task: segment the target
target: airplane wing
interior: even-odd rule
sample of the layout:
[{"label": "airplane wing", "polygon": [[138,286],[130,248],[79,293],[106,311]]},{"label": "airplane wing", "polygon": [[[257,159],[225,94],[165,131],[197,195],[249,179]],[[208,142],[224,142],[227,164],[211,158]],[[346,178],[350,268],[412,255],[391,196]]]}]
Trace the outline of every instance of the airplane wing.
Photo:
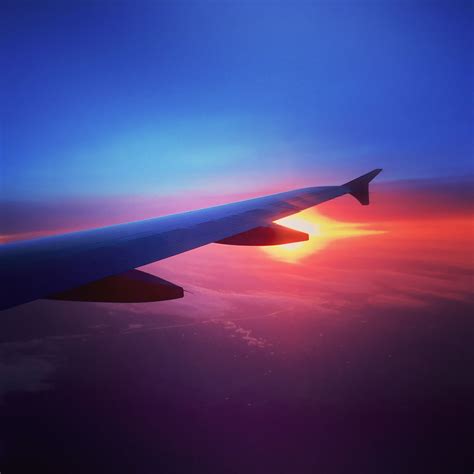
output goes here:
[{"label": "airplane wing", "polygon": [[11,243],[0,246],[0,310],[42,298],[82,301],[139,302],[179,298],[183,296],[183,288],[135,268],[215,242],[233,245],[272,245],[307,240],[307,234],[278,225],[274,221],[305,209],[346,194],[352,194],[363,206],[369,203],[368,183],[382,170],[376,169],[356,179],[339,186],[310,187],[208,208],[129,223]]}]

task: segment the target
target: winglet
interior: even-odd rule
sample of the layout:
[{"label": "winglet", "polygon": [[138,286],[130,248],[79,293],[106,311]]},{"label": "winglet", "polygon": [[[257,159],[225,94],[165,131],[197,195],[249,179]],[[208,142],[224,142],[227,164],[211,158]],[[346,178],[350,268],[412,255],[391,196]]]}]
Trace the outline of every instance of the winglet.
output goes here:
[{"label": "winglet", "polygon": [[354,197],[363,205],[369,205],[369,184],[383,169],[374,169],[374,170],[355,179],[351,181],[344,184],[345,187],[348,188],[348,192]]}]

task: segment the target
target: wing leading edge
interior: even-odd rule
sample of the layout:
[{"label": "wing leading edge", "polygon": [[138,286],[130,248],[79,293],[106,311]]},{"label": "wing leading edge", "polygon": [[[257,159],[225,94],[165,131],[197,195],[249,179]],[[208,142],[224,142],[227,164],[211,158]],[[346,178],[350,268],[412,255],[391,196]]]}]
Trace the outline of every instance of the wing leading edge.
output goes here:
[{"label": "wing leading edge", "polygon": [[52,295],[66,294],[73,289],[85,285],[89,288],[92,283],[116,275],[124,274],[135,268],[215,242],[243,245],[261,245],[265,235],[275,244],[292,237],[304,241],[304,236],[288,233],[279,230],[272,222],[305,209],[346,194],[351,194],[363,204],[368,204],[368,184],[381,170],[377,169],[343,185],[305,188],[193,211],[95,229],[0,245],[0,310]]}]

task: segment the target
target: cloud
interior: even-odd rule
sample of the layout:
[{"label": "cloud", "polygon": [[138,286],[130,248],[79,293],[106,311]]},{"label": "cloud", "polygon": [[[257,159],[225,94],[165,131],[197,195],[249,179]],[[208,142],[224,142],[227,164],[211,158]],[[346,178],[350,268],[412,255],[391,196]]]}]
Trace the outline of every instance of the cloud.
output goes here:
[{"label": "cloud", "polygon": [[33,348],[36,352],[38,348],[38,341],[27,343],[0,344],[0,401],[8,392],[25,391],[29,392],[47,390],[50,388],[51,384],[50,378],[57,368],[57,363],[52,357],[45,354],[29,354]]},{"label": "cloud", "polygon": [[246,329],[236,324],[236,322],[232,320],[212,320],[213,323],[222,325],[228,331],[232,332],[233,337],[238,337],[242,339],[249,347],[255,347],[261,349],[271,347],[271,345],[265,338],[257,337],[253,336],[251,329]]}]

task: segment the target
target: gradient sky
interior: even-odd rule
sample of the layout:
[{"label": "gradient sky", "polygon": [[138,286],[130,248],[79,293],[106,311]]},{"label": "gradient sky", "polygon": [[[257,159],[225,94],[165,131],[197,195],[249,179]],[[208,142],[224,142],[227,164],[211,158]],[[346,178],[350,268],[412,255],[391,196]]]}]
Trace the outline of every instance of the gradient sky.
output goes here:
[{"label": "gradient sky", "polygon": [[361,206],[347,195],[306,212],[306,225],[321,226],[322,235],[313,235],[292,260],[281,249],[243,248],[213,244],[146,266],[146,270],[186,288],[185,298],[174,301],[126,305],[39,300],[1,312],[0,322],[0,471],[9,472],[92,473],[96,472],[225,473],[368,473],[472,472],[473,383],[473,292],[472,44],[473,2],[281,2],[33,1],[2,2],[1,88],[0,243],[150,217],[305,185],[338,184],[379,166],[385,169],[371,187],[371,206]]},{"label": "gradient sky", "polygon": [[263,184],[285,187],[313,184],[335,184],[379,166],[386,170],[382,179],[414,178],[472,174],[472,2],[155,2],[151,1],[129,2],[13,2],[3,5],[2,78],[2,124],[1,192],[3,200],[26,200],[64,196],[164,194],[186,190],[232,192],[259,190]]}]

